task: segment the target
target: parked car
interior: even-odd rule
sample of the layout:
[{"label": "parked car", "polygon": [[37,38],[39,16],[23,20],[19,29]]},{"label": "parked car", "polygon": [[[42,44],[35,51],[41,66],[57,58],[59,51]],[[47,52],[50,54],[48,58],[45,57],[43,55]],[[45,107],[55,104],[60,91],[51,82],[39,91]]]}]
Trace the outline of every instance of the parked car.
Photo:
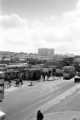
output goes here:
[{"label": "parked car", "polygon": [[7,120],[6,113],[4,113],[4,112],[0,110],[0,120]]},{"label": "parked car", "polygon": [[77,73],[74,78],[74,82],[77,83],[79,83],[80,81],[80,75]]}]

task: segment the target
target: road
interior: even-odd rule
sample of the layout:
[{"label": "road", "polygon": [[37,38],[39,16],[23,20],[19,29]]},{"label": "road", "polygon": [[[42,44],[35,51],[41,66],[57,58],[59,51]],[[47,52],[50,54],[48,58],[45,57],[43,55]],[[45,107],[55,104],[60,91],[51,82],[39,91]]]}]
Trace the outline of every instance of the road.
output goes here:
[{"label": "road", "polygon": [[35,85],[31,86],[31,87],[26,84],[22,87],[21,86],[18,88],[11,91],[6,91],[5,94],[5,98],[3,102],[1,104],[0,102],[0,107],[3,111],[7,113],[7,116],[8,120],[34,120],[32,119],[36,117],[36,111],[39,109],[41,109],[44,113],[45,114],[57,111],[68,110],[75,109],[79,111],[80,111],[80,103],[79,105],[80,98],[77,99],[76,105],[74,104],[76,100],[75,98],[78,97],[80,92],[79,91],[77,95],[74,93],[79,90],[79,85],[77,88],[76,85],[72,80],[70,81],[56,80],[58,81],[54,81],[38,82],[33,84]]}]

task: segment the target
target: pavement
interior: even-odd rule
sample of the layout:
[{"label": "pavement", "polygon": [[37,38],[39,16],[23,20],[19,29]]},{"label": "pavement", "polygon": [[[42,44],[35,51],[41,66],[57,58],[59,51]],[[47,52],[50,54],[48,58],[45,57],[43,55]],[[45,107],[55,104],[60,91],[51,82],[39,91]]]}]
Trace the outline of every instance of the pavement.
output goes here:
[{"label": "pavement", "polygon": [[20,87],[15,87],[14,83],[13,85],[10,86],[12,87],[5,88],[5,92],[12,92],[19,89],[19,88],[23,88],[28,86],[30,83],[31,82],[24,81],[24,84],[19,86]]},{"label": "pavement", "polygon": [[[44,119],[42,120],[80,120],[80,112],[78,111],[65,111],[63,112],[53,112],[48,114],[44,114]],[[35,118],[32,119],[35,120]]]},{"label": "pavement", "polygon": [[[42,102],[44,104],[40,104],[37,109],[40,108],[41,110],[44,114],[44,120],[80,120],[80,110],[79,112],[80,108],[79,110],[72,109],[72,105],[75,109],[75,107],[78,108],[79,106],[80,96],[79,98],[80,92],[80,84],[74,84],[74,86],[65,91],[64,91],[58,95],[59,96],[54,97],[48,101],[46,99],[46,103]],[[7,94],[10,93],[12,94],[12,91],[14,95],[14,91],[20,90],[20,94],[22,92],[21,88],[26,88],[23,90],[25,93],[25,89],[27,92],[27,90],[31,91],[28,93],[32,93],[32,91],[33,91],[40,94],[39,97],[43,97],[41,96],[45,94],[42,93],[46,93],[47,96],[48,91],[56,93],[55,92],[54,90],[58,90],[60,85],[62,86],[62,83],[67,82],[65,83],[72,82],[73,82],[73,80],[67,81],[60,81],[62,80],[58,81],[57,80],[53,82],[53,83],[49,81],[41,82],[33,82],[33,86],[31,87],[29,87],[30,82],[25,81],[24,85],[19,87],[15,87],[13,86],[7,89],[5,89],[5,91]],[[77,91],[76,97],[74,97],[76,92]],[[32,94],[33,98],[35,97],[34,94]],[[23,109],[25,110],[24,112],[26,112],[26,111],[27,108]],[[48,110],[47,109],[50,111],[48,111],[44,113],[44,111]],[[71,104],[71,109],[69,109],[69,107]],[[65,103],[65,99],[68,102],[66,103]],[[78,97],[77,101],[76,102],[77,95]],[[29,99],[27,97],[25,101]],[[58,112],[58,106],[60,110]],[[35,120],[35,118],[34,118],[31,120]],[[6,98],[4,102],[7,100]],[[26,119],[26,120],[30,120],[30,119]],[[66,108],[67,109],[62,109],[65,108]],[[55,110],[56,108],[57,110],[57,111]],[[68,110],[67,108],[68,105]],[[72,99],[71,97],[72,95]],[[70,100],[69,98],[70,96]],[[8,109],[10,109],[9,107]],[[51,110],[49,110],[50,108]],[[72,102],[74,103],[71,103]],[[10,106],[10,103],[9,104]],[[64,106],[65,104],[65,107]],[[74,119],[75,118],[77,119]]]},{"label": "pavement", "polygon": [[49,101],[43,105],[39,107],[41,111],[45,111],[55,105],[60,103],[61,101],[66,99],[66,97],[68,97],[75,93],[76,90],[80,88],[80,85],[76,85],[71,88],[60,94],[59,96],[55,97],[56,98]]},{"label": "pavement", "polygon": [[[51,77],[50,76],[49,81],[44,81],[46,82],[40,81],[34,81],[32,82],[32,86],[36,86],[34,87],[38,86],[37,87],[41,86],[42,83],[43,85],[43,88],[41,89],[46,89],[44,88],[45,86],[47,90],[47,88],[50,88],[51,90],[51,85],[53,89],[53,83],[52,85],[53,77]],[[11,86],[11,87],[6,88],[5,86],[5,92],[12,92],[19,89],[20,88],[24,88],[25,87],[29,88],[29,87],[31,83],[31,81],[24,81],[23,85],[18,86],[20,87],[15,87],[15,83],[13,82]],[[56,82],[58,86],[59,85],[65,82],[68,83],[66,82],[70,82],[68,81],[58,80],[58,78],[55,78],[54,81],[54,88],[56,86]],[[71,83],[73,80],[70,80]],[[50,82],[51,82],[51,83],[50,84]]]},{"label": "pavement", "polygon": [[[12,84],[11,87],[9,87],[7,88],[5,87],[5,92],[11,92],[16,90],[19,89],[20,87],[24,88],[24,87],[29,87],[31,83],[31,81],[24,81],[24,82],[22,86],[21,85],[19,87],[15,87],[15,82],[13,81],[13,83]],[[48,84],[49,81],[45,81],[45,82],[42,81],[32,81],[32,86],[36,86],[37,85],[37,86],[40,86],[42,83],[46,83],[44,85],[46,84],[46,88],[49,87]],[[49,80],[53,81],[53,77],[50,77]],[[56,77],[54,82],[54,86],[56,84],[56,80],[57,78]],[[61,81],[60,82],[58,82],[59,85],[61,83]],[[51,88],[51,85],[50,85],[50,88]],[[5,84],[7,84],[6,82]],[[64,81],[63,81],[64,82]],[[6,85],[5,85],[6,86]],[[53,85],[52,85],[53,86]]]},{"label": "pavement", "polygon": [[56,112],[47,114],[43,117],[45,117],[44,120],[80,120],[80,112],[78,111],[65,111],[63,112]]},{"label": "pavement", "polygon": [[[64,109],[67,108],[67,107],[64,108],[64,106],[67,106],[68,105],[69,106],[69,104],[71,105],[71,107],[74,106],[72,104],[75,104],[75,107],[77,103],[79,103],[80,97],[79,96],[80,95],[80,84],[76,84],[76,85],[61,94],[54,99],[53,99],[47,102],[46,104],[44,104],[38,108],[41,110],[42,113],[44,114],[44,120],[80,120],[80,110],[77,109],[76,111],[75,108],[72,110],[72,107],[71,110],[68,110],[70,108],[68,107],[68,109]],[[59,104],[59,108],[62,108],[58,111],[55,110],[55,105],[57,105],[58,106],[58,104]],[[72,101],[74,103],[70,104],[70,100],[69,99],[70,97],[73,97],[73,101]],[[73,97],[73,96],[75,96],[75,94],[76,94],[76,96],[78,95],[78,100],[77,97]],[[67,101],[65,105],[65,102],[64,102],[65,100]],[[60,104],[63,104],[63,106],[60,106]],[[76,100],[75,99],[77,99],[77,103],[76,103]],[[35,120],[35,118],[32,119]],[[58,109],[58,107],[56,109]],[[51,109],[49,110],[49,108]],[[65,98],[68,97],[68,98]],[[66,104],[68,104],[66,105]],[[77,93],[77,94],[76,93]],[[78,95],[79,94],[79,95]],[[70,97],[69,96],[70,96]],[[68,100],[69,100],[69,101]],[[75,100],[75,101],[74,101]],[[60,104],[59,104],[60,103]],[[48,110],[48,111],[47,110]],[[47,111],[47,112],[46,112]]]}]

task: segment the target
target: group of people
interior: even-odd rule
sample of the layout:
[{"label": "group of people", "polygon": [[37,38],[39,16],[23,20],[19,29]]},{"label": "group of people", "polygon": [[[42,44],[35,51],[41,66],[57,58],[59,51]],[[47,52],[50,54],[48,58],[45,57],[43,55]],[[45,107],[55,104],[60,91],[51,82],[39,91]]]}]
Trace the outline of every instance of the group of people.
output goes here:
[{"label": "group of people", "polygon": [[52,74],[47,72],[43,72],[43,74],[41,74],[41,80],[46,81],[48,80],[51,75],[52,77]]},{"label": "group of people", "polygon": [[19,84],[23,85],[23,74],[22,73],[18,73],[18,78],[17,76],[18,79],[16,81],[16,88],[17,86],[18,88]]},{"label": "group of people", "polygon": [[43,76],[45,75],[41,75],[41,80],[43,81],[47,81],[48,80],[48,76],[47,75]]},{"label": "group of people", "polygon": [[[17,73],[17,78],[16,76],[15,83],[16,87],[19,87],[20,84],[23,85],[23,75],[24,74],[20,73],[21,74]],[[12,80],[10,79],[6,79],[8,80],[4,80],[8,82],[7,87],[11,87]]]}]

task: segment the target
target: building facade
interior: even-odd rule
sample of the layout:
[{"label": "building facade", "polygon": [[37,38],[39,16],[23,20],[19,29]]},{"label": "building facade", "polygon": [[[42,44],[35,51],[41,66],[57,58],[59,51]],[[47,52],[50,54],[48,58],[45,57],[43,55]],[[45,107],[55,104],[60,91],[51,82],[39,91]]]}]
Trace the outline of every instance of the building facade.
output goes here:
[{"label": "building facade", "polygon": [[44,57],[52,57],[54,54],[54,49],[44,48],[39,48],[38,51],[38,55]]}]

